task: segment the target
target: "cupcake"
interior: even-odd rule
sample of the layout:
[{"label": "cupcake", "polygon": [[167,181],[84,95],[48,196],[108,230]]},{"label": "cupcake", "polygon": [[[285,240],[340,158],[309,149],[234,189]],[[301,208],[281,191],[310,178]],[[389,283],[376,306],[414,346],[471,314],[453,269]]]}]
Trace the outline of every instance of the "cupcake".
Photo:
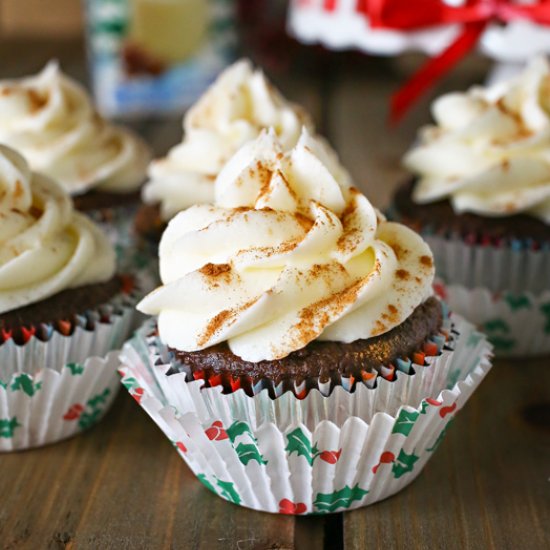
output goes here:
[{"label": "cupcake", "polygon": [[399,189],[394,199],[393,216],[421,232],[431,245],[441,283],[440,289],[452,308],[487,331],[499,355],[529,356],[550,353],[550,68],[545,58],[536,58],[516,78],[487,88],[475,87],[464,93],[452,93],[439,98],[433,105],[435,124],[420,130],[418,141],[405,156],[404,165],[415,175],[414,179]]},{"label": "cupcake", "polygon": [[107,122],[96,112],[86,91],[82,86],[62,73],[56,62],[50,62],[38,75],[15,80],[0,80],[0,141],[15,149],[25,157],[31,168],[54,179],[74,198],[76,207],[80,210],[88,212],[102,212],[105,217],[112,218],[114,209],[137,205],[139,201],[139,190],[145,179],[146,169],[151,156],[149,147],[136,135],[125,129]]},{"label": "cupcake", "polygon": [[306,125],[312,131],[313,125],[308,116],[300,107],[285,100],[266,78],[263,72],[254,69],[248,60],[241,60],[224,71],[215,82],[188,112],[183,121],[184,137],[182,142],[170,150],[165,158],[153,161],[149,168],[149,180],[143,190],[143,200],[147,205],[138,214],[136,224],[137,232],[157,242],[166,224],[175,214],[195,204],[211,203],[214,199],[214,180],[229,158],[245,143],[258,137],[261,130],[269,126],[273,127],[284,148],[289,150],[297,143],[302,126]]},{"label": "cupcake", "polygon": [[440,301],[431,294],[434,269],[431,251],[421,237],[403,225],[388,222],[355,187],[334,154],[304,128],[296,146],[287,152],[272,129],[242,147],[227,163],[215,181],[214,205],[194,205],[171,220],[159,245],[162,285],[143,299],[137,309],[156,316],[123,350],[122,382],[155,420],[205,487],[229,501],[262,511],[290,514],[334,512],[366,505],[397,492],[414,479],[440,441],[448,423],[489,369],[489,347],[484,338],[460,318],[448,316]]},{"label": "cupcake", "polygon": [[117,390],[117,353],[108,354],[120,347],[129,334],[133,317],[133,279],[115,274],[115,253],[106,235],[88,218],[74,210],[71,199],[62,187],[49,178],[31,171],[23,157],[5,146],[0,147],[0,452],[39,446],[70,436],[98,421],[110,404]]}]

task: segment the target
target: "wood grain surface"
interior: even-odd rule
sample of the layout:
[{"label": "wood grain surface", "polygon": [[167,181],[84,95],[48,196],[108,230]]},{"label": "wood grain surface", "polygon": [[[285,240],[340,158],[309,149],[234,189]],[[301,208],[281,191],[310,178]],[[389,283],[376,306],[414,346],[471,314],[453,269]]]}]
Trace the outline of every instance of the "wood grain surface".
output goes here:
[{"label": "wood grain surface", "polygon": [[[384,502],[349,513],[322,517],[296,518],[259,513],[232,505],[211,494],[195,479],[164,436],[124,390],[102,423],[83,435],[48,447],[24,452],[0,455],[0,549],[225,549],[391,549],[395,548],[430,549],[549,549],[550,543],[550,359],[523,361],[499,361],[455,421],[454,426],[419,478],[402,492]],[[414,56],[393,61],[360,59],[356,64],[333,57],[321,71],[308,70],[307,66],[294,73],[273,75],[287,96],[306,105],[370,199],[387,206],[392,190],[404,175],[398,162],[419,125],[429,120],[429,97],[424,100],[397,131],[386,128],[387,96],[422,59]],[[59,57],[68,73],[84,79],[85,73],[83,49],[80,44],[0,43],[0,77],[36,71],[50,56]],[[149,122],[136,125],[160,155],[181,138],[180,120],[159,123]],[[436,88],[432,95],[482,81],[489,63],[473,57]]]}]

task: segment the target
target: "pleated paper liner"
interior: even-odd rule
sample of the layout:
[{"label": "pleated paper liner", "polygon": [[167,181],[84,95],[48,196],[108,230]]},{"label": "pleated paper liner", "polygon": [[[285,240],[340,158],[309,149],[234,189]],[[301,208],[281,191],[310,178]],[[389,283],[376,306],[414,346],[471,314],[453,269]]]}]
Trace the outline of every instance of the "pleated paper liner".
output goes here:
[{"label": "pleated paper liner", "polygon": [[468,288],[486,288],[493,292],[508,292],[519,293],[527,291],[538,294],[549,288],[550,274],[550,245],[539,249],[535,243],[516,241],[503,242],[499,247],[493,244],[471,243],[465,238],[454,236],[447,238],[442,236],[423,234],[434,255],[437,275],[450,284],[462,285]]},{"label": "pleated paper liner", "polygon": [[460,317],[454,316],[454,350],[444,349],[426,366],[413,366],[414,374],[399,372],[391,382],[378,375],[373,386],[357,382],[350,392],[343,386],[336,387],[326,396],[314,388],[302,399],[289,390],[273,400],[266,387],[250,398],[241,388],[225,395],[221,386],[205,388],[203,380],[187,382],[185,372],[166,376],[169,366],[147,336],[153,325],[148,323],[123,349],[121,371],[123,384],[163,431],[200,481],[219,496],[240,505],[262,511],[290,514],[316,514],[341,511],[367,505],[392,495],[410,483],[419,473],[442,439],[449,424],[490,369],[491,348],[484,336]]},{"label": "pleated paper liner", "polygon": [[119,388],[116,372],[118,365],[117,354],[106,355],[111,351],[120,349],[131,333],[134,323],[135,294],[128,288],[109,302],[83,314],[51,324],[43,323],[23,329],[16,334],[4,331],[0,336],[0,451],[9,451],[41,446],[74,435],[97,422],[107,409]]},{"label": "pleated paper liner", "polygon": [[519,293],[507,292],[494,293],[485,288],[467,288],[461,285],[446,285],[439,281],[436,286],[438,292],[449,304],[452,309],[476,325],[487,334],[495,350],[495,355],[502,357],[529,357],[550,355],[550,287],[539,294],[524,292]]},{"label": "pleated paper liner", "polygon": [[434,256],[437,276],[449,284],[461,285],[467,288],[486,288],[492,292],[508,292],[519,293],[528,291],[539,295],[549,288],[550,274],[550,242],[542,243],[535,240],[525,239],[497,239],[475,234],[463,235],[454,231],[436,231],[431,227],[409,222],[401,217],[394,207],[390,207],[388,214],[389,218],[407,224],[420,233],[430,246]]}]

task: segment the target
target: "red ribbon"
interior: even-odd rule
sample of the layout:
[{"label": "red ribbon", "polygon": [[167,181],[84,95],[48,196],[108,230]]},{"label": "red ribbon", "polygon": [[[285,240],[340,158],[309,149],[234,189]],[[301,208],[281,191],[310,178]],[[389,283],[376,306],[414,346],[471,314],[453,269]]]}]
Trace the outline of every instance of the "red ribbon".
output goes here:
[{"label": "red ribbon", "polygon": [[462,24],[462,30],[454,42],[441,53],[427,62],[414,76],[392,96],[390,117],[393,123],[398,122],[417,99],[474,48],[489,23],[496,21],[506,23],[516,20],[523,19],[550,26],[550,0],[540,0],[532,5],[518,4],[511,0],[467,0],[464,6],[458,7],[449,6],[441,0],[360,0],[357,7],[368,16],[372,28],[406,31],[419,30],[436,26],[455,24]]}]

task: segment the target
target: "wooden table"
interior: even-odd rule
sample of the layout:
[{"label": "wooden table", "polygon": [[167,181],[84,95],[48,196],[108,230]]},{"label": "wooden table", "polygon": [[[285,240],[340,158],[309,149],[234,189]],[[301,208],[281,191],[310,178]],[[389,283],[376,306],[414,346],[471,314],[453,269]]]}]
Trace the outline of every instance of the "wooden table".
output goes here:
[{"label": "wooden table", "polygon": [[[232,505],[211,494],[196,480],[164,436],[124,390],[102,423],[83,435],[46,448],[0,456],[0,550],[69,549],[278,549],[451,548],[541,549],[550,547],[550,363],[548,359],[498,362],[468,404],[419,478],[402,492],[384,502],[352,512],[321,517],[277,516],[255,512]],[[287,95],[310,108],[318,122],[371,200],[383,206],[387,203],[394,185],[404,176],[398,162],[419,125],[430,118],[426,99],[396,132],[385,127],[387,96],[421,58],[414,57],[393,61],[359,60],[356,64],[340,63],[339,58],[328,60],[322,77],[304,69],[275,79]],[[85,73],[81,46],[72,44],[17,44],[0,42],[0,77],[25,74],[38,69],[51,55],[60,58],[66,71],[81,78]],[[145,123],[139,127],[160,154],[181,138],[180,121]],[[488,63],[474,58],[455,71],[434,93],[461,88],[483,79]]]}]

